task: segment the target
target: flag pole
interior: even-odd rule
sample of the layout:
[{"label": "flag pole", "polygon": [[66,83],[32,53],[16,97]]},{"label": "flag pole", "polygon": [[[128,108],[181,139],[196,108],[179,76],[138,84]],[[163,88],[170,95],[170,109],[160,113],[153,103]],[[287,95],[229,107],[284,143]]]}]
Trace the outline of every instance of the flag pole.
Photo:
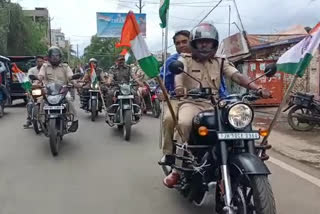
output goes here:
[{"label": "flag pole", "polygon": [[289,86],[285,94],[279,107],[278,108],[276,113],[273,119],[270,124],[267,135],[264,137],[261,143],[263,145],[265,145],[266,144],[269,137],[272,131],[283,108],[286,103],[287,100],[293,88],[298,77],[299,77],[298,74],[299,71],[301,66],[299,65],[295,73],[294,77]]},{"label": "flag pole", "polygon": [[[163,82],[161,81],[160,78],[157,78],[157,80],[162,91],[165,97],[165,99],[168,104],[169,109],[172,115],[172,112],[174,116],[174,112],[171,105],[170,104],[171,108],[170,110],[169,103],[170,102],[169,99],[168,94],[165,94],[166,92],[165,88],[163,84],[164,81],[164,85],[165,84],[166,76],[167,65],[166,64],[167,57],[168,39],[168,27],[169,15],[169,11],[170,7],[169,7],[166,14],[166,25],[165,32],[162,28],[162,55],[164,72],[163,73]],[[162,109],[160,121],[160,126],[159,145],[160,150],[162,147],[162,143],[163,139],[162,138],[163,128],[163,124],[164,112],[165,102],[162,102]]]}]

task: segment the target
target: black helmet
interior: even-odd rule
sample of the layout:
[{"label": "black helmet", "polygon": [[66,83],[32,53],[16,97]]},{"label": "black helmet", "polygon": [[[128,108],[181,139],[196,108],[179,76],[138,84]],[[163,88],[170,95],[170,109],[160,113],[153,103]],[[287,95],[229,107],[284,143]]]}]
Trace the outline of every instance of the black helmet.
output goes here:
[{"label": "black helmet", "polygon": [[[217,30],[212,24],[206,23],[201,23],[191,31],[190,38],[190,44],[193,56],[201,60],[205,60],[210,58],[214,56],[216,53],[219,43],[219,35]],[[207,49],[203,49],[201,50],[196,47],[196,41],[198,41],[199,40],[205,40],[212,41],[213,43],[213,48]]]},{"label": "black helmet", "polygon": [[53,46],[49,48],[48,53],[48,61],[54,66],[56,66],[60,64],[62,59],[62,51],[60,50],[61,49],[55,46]]},{"label": "black helmet", "polygon": [[89,64],[93,62],[97,64],[98,63],[97,59],[93,58],[89,59]]}]

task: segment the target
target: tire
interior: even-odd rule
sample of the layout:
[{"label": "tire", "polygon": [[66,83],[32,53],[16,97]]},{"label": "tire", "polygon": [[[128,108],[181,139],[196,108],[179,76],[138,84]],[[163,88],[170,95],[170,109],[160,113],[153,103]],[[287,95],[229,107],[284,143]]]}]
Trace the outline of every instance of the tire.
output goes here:
[{"label": "tire", "polygon": [[2,104],[0,104],[0,118],[2,118],[4,114],[4,105]]},{"label": "tire", "polygon": [[[302,114],[311,115],[315,114],[313,110],[300,106],[293,106],[295,107],[291,108],[288,114],[288,122],[289,124],[292,128],[293,129],[297,131],[308,131],[312,130],[315,126],[316,124],[312,122],[308,121],[299,120],[294,114],[298,113]],[[298,121],[295,121],[296,120]]]},{"label": "tire", "polygon": [[97,101],[95,100],[91,100],[91,121],[95,121],[97,114],[97,109],[96,111],[97,107]]},{"label": "tire", "polygon": [[161,114],[160,105],[160,101],[157,99],[155,99],[152,105],[152,111],[153,117],[158,118],[159,118],[160,114]]},{"label": "tire", "polygon": [[32,122],[33,128],[36,134],[39,134],[41,132],[40,128],[41,126],[38,121],[38,117],[39,107],[38,105],[34,105],[33,108],[33,115]]},{"label": "tire", "polygon": [[[274,198],[271,186],[266,175],[250,175],[249,180],[243,181],[246,179],[241,179],[237,186],[233,186],[233,190],[234,196],[233,194],[232,202],[233,206],[237,208],[237,214],[276,214],[276,207]],[[221,208],[224,206],[220,206],[218,213],[224,213]]]},{"label": "tire", "polygon": [[124,123],[123,132],[123,136],[126,141],[129,141],[131,136],[131,121],[132,119],[131,110],[126,110],[123,115],[124,117]]},{"label": "tire", "polygon": [[60,144],[61,140],[61,138],[57,129],[56,128],[56,122],[58,122],[54,119],[51,119],[50,118],[48,126],[49,124],[48,130],[49,140],[51,152],[53,156],[57,156],[58,154]]},{"label": "tire", "polygon": [[123,129],[123,125],[117,125],[117,129],[120,131],[124,130]]}]

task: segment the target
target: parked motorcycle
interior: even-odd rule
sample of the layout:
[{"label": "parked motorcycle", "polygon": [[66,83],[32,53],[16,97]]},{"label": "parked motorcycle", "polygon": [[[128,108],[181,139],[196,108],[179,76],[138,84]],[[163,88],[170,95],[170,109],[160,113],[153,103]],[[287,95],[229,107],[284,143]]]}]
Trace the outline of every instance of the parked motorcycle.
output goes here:
[{"label": "parked motorcycle", "polygon": [[[244,94],[234,94],[218,100],[214,97],[210,88],[203,88],[200,82],[196,79],[186,73],[183,73],[200,83],[200,88],[188,91],[188,99],[206,99],[211,101],[214,110],[208,110],[201,112],[194,117],[190,137],[188,144],[175,143],[175,151],[169,162],[159,162],[166,176],[175,168],[180,174],[179,182],[174,188],[179,191],[192,202],[200,206],[212,195],[217,213],[221,214],[223,213],[232,214],[236,213],[247,214],[275,214],[276,211],[274,198],[268,176],[271,172],[259,156],[259,152],[265,152],[267,146],[258,146],[255,142],[259,140],[260,136],[260,132],[253,129],[252,122],[255,114],[249,103],[260,98],[259,92],[252,92]],[[177,61],[170,64],[170,70],[178,74],[183,72],[183,64]],[[272,75],[269,69],[267,77]],[[271,72],[274,76],[275,71]]]},{"label": "parked motorcycle", "polygon": [[160,101],[158,97],[158,92],[157,94],[158,87],[155,83],[150,81],[151,82],[145,83],[144,90],[147,93],[143,95],[142,106],[143,107],[141,107],[144,113],[146,113],[149,111],[151,111],[153,116],[154,117],[158,119],[161,113],[161,108]]},{"label": "parked motorcycle", "polygon": [[84,89],[82,94],[81,95],[82,109],[91,113],[91,121],[95,121],[96,117],[97,117],[99,112],[102,112],[102,108],[103,104],[100,91],[99,88],[99,83],[94,84],[96,85],[91,84],[91,88],[88,90],[86,90]]},{"label": "parked motorcycle", "polygon": [[313,129],[316,125],[320,125],[320,101],[314,99],[314,95],[309,94],[305,93],[298,92],[295,94],[290,96],[290,100],[288,106],[284,111],[285,112],[289,110],[290,109],[288,113],[288,122],[291,127],[295,130],[300,131],[309,131]]},{"label": "parked motorcycle", "polygon": [[[69,91],[73,86],[71,85],[64,85],[57,83],[50,83],[46,85],[45,84],[44,88],[46,92],[44,96],[44,103],[43,109],[44,113],[40,113],[40,117],[44,118],[39,120],[41,124],[43,131],[48,138],[49,136],[49,141],[51,152],[53,156],[57,156],[59,152],[59,148],[62,141],[64,135],[70,133],[69,129],[74,119],[74,115],[68,111],[69,107],[67,100],[67,95]],[[37,76],[31,75],[28,77],[32,80],[38,80]],[[76,74],[72,76],[72,80],[80,78],[80,75]]]},{"label": "parked motorcycle", "polygon": [[110,127],[117,125],[118,129],[123,131],[123,136],[126,141],[129,141],[131,136],[131,126],[139,122],[141,118],[141,110],[140,106],[134,103],[134,98],[133,87],[136,86],[134,82],[130,82],[129,84],[125,83],[120,83],[118,84],[114,83],[114,85],[118,85],[120,87],[116,91],[114,96],[116,101],[107,109],[106,121]]}]

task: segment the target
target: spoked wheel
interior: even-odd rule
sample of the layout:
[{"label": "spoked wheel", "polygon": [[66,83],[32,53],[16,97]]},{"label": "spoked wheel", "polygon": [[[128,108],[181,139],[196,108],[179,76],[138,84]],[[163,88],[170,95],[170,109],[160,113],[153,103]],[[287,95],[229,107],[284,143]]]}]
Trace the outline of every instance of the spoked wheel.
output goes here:
[{"label": "spoked wheel", "polygon": [[308,131],[312,130],[315,126],[316,124],[305,118],[302,117],[304,116],[311,117],[315,114],[314,110],[309,109],[301,106],[295,106],[289,111],[288,116],[288,122],[291,127],[295,130],[300,131]]},{"label": "spoked wheel", "polygon": [[129,141],[131,136],[131,122],[132,118],[131,120],[132,115],[131,114],[131,110],[128,110],[124,111],[124,123],[123,132],[123,136],[126,141]]},{"label": "spoked wheel", "polygon": [[[235,209],[237,214],[276,214],[276,209],[275,202],[271,186],[266,175],[253,175],[249,177],[249,181],[246,179],[245,183],[243,178],[237,185],[233,187],[233,193],[232,204]],[[219,211],[218,209],[218,213],[225,213],[221,210],[221,206]]]},{"label": "spoked wheel", "polygon": [[61,137],[56,127],[56,123],[57,121],[53,119],[52,118],[49,122],[48,132],[50,145],[51,152],[53,156],[57,156],[58,154],[61,141],[62,138]]}]

